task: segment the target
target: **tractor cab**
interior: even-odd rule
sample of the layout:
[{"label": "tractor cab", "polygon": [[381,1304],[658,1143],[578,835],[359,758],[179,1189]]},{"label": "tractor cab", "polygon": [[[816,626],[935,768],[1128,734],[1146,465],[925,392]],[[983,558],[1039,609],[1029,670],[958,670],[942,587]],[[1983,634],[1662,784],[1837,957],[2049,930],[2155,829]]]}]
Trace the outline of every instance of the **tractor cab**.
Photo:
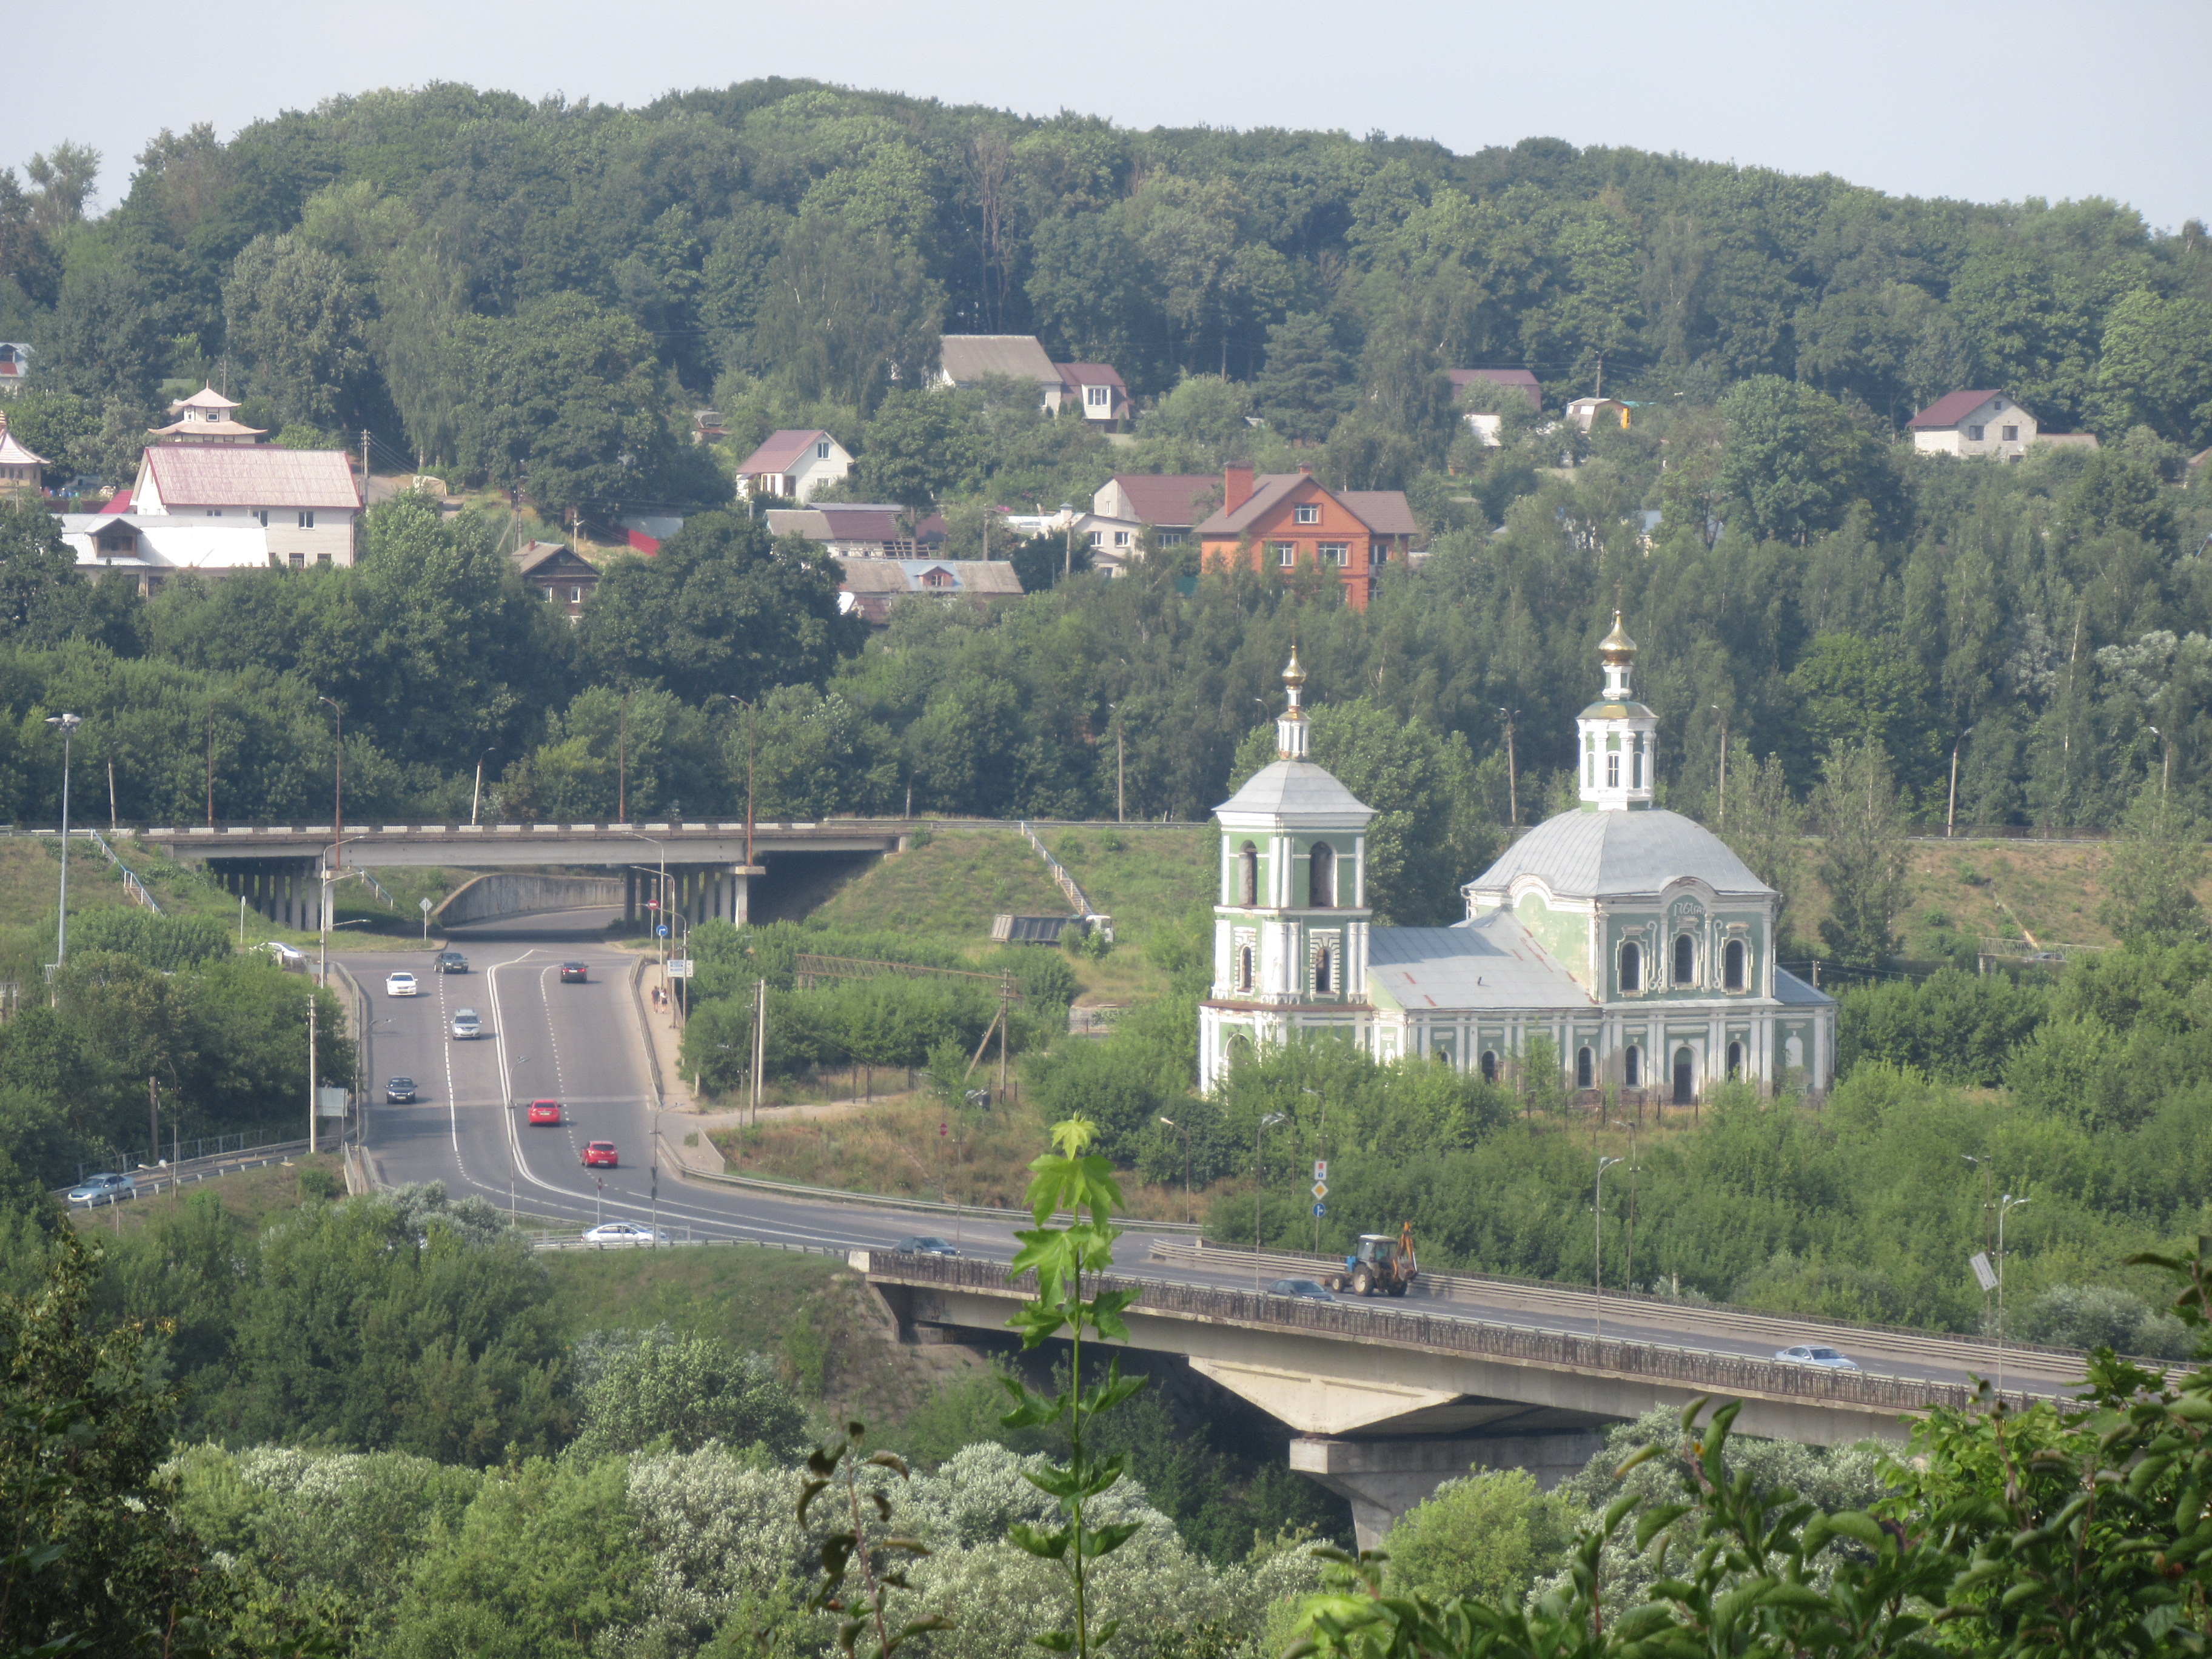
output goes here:
[{"label": "tractor cab", "polygon": [[1410,1222],[1397,1237],[1378,1234],[1360,1235],[1354,1252],[1344,1259],[1344,1268],[1332,1278],[1331,1288],[1364,1296],[1376,1294],[1404,1297],[1418,1273]]},{"label": "tractor cab", "polygon": [[1348,1268],[1362,1263],[1372,1264],[1394,1258],[1397,1241],[1388,1235],[1369,1234],[1360,1236],[1355,1254],[1346,1257],[1346,1264]]}]

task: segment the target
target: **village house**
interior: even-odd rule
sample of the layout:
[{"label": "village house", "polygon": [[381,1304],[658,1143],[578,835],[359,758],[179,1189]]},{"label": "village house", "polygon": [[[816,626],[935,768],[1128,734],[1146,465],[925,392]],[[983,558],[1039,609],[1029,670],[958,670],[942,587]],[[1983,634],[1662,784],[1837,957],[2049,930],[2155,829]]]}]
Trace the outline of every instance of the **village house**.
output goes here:
[{"label": "village house", "polygon": [[513,556],[519,575],[549,603],[561,606],[573,626],[579,619],[585,603],[595,591],[600,579],[599,571],[562,543],[532,540],[515,550]]},{"label": "village house", "polygon": [[[149,519],[190,521],[201,529],[263,532],[268,562],[295,568],[350,565],[354,561],[353,530],[362,504],[349,457],[342,451],[289,450],[258,444],[160,444],[145,448],[131,495],[131,519],[143,526]],[[237,568],[251,562],[242,556],[229,562]]]},{"label": "village house", "polygon": [[0,394],[10,394],[21,386],[30,370],[33,351],[28,344],[19,343],[0,343]]},{"label": "village house", "polygon": [[[1474,368],[1446,371],[1457,404],[1495,401],[1498,389],[1505,389],[1525,398],[1532,414],[1540,410],[1542,401],[1541,387],[1532,372],[1525,368]],[[1503,415],[1490,410],[1469,410],[1462,412],[1462,419],[1486,447],[1501,447]]]},{"label": "village house", "polygon": [[941,545],[944,534],[942,519],[933,514],[919,524],[909,525],[902,516],[906,510],[895,503],[833,503],[817,507],[770,509],[766,517],[771,536],[797,535],[817,544],[835,558],[856,560],[912,558],[928,554],[932,540]]},{"label": "village house", "polygon": [[1565,419],[1585,434],[1590,432],[1594,424],[1601,422],[1626,429],[1630,423],[1630,406],[1618,400],[1599,397],[1585,397],[1572,400],[1565,405]]},{"label": "village house", "polygon": [[1086,421],[1104,429],[1118,430],[1131,410],[1127,390],[1117,371],[1110,365],[1093,363],[1065,363],[1054,365],[1063,384],[1063,400],[1073,400]]},{"label": "village house", "polygon": [[841,615],[858,614],[875,628],[887,625],[894,605],[918,599],[992,603],[1019,599],[1024,592],[1012,563],[1001,561],[946,560],[923,558],[874,558],[856,561],[846,566],[839,601]]},{"label": "village house", "polygon": [[170,413],[175,417],[169,425],[149,430],[151,441],[165,444],[258,444],[266,438],[266,429],[252,428],[234,420],[235,411],[242,406],[204,386],[203,392],[170,404]]},{"label": "village house", "polygon": [[856,468],[854,458],[827,429],[781,429],[771,434],[738,467],[735,486],[741,500],[768,495],[805,503],[826,485],[846,479]]},{"label": "village house", "polygon": [[1991,390],[1965,390],[1950,392],[1912,416],[1907,424],[1917,453],[1960,456],[1998,455],[2008,460],[2019,460],[2039,438],[2035,417],[2003,392]]},{"label": "village house", "polygon": [[1310,467],[1302,465],[1296,473],[1255,476],[1249,467],[1231,466],[1224,469],[1223,506],[1194,529],[1205,568],[1223,570],[1237,564],[1285,574],[1297,568],[1316,566],[1333,569],[1344,586],[1347,603],[1355,610],[1365,610],[1376,574],[1387,562],[1408,559],[1418,526],[1401,491],[1330,491],[1313,477]]},{"label": "village house", "polygon": [[951,335],[942,338],[937,384],[951,388],[974,388],[992,377],[1036,382],[1042,408],[1056,416],[1066,407],[1073,406],[1087,422],[1116,431],[1133,411],[1129,395],[1121,377],[1111,365],[1098,363],[1054,363],[1037,337],[1019,335]]},{"label": "village house", "polygon": [[1095,492],[1091,511],[1075,520],[1074,531],[1090,550],[1094,565],[1115,577],[1142,556],[1140,543],[1145,530],[1152,530],[1154,545],[1164,549],[1184,543],[1221,489],[1221,481],[1212,475],[1115,475]]}]

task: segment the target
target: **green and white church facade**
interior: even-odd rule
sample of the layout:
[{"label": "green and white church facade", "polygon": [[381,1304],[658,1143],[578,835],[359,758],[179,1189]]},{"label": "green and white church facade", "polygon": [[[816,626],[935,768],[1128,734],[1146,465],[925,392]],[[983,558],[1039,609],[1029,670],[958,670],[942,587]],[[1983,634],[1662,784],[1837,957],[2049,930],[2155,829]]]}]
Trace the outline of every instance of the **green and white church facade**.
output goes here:
[{"label": "green and white church facade", "polygon": [[1654,802],[1656,716],[1632,696],[1634,645],[1617,617],[1600,647],[1605,688],[1577,719],[1581,805],[1531,830],[1464,889],[1467,918],[1448,927],[1375,927],[1365,901],[1366,838],[1373,811],[1308,757],[1310,728],[1296,654],[1285,675],[1289,704],[1278,724],[1279,757],[1216,810],[1221,831],[1213,985],[1200,1009],[1200,1085],[1211,1091],[1243,1051],[1319,1034],[1352,1041],[1383,1062],[1415,1054],[1494,1078],[1521,1069],[1547,1038],[1570,1087],[1690,1103],[1725,1078],[1825,1093],[1834,1076],[1836,1003],[1773,961],[1774,894],[1711,832]]}]

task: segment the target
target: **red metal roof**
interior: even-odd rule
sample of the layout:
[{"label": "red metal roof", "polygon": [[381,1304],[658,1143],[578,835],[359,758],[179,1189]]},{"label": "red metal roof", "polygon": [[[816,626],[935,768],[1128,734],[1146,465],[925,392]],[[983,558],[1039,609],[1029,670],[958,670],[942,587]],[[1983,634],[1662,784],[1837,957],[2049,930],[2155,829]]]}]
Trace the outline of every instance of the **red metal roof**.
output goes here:
[{"label": "red metal roof", "polygon": [[833,436],[823,428],[780,429],[771,434],[737,469],[739,476],[785,472],[804,457],[819,440]]},{"label": "red metal roof", "polygon": [[[1196,529],[1200,535],[1221,536],[1242,532],[1300,483],[1314,482],[1307,472],[1260,476],[1254,479],[1254,493],[1232,511],[1218,511]],[[1404,494],[1399,491],[1330,491],[1316,484],[1322,493],[1331,496],[1376,535],[1412,535],[1419,532]]]},{"label": "red metal roof", "polygon": [[1114,482],[1122,488],[1139,523],[1169,528],[1187,528],[1197,522],[1196,505],[1220,487],[1220,479],[1213,474],[1197,475],[1115,475]]},{"label": "red metal roof", "polygon": [[1524,392],[1534,404],[1541,407],[1541,387],[1534,374],[1524,368],[1472,368],[1447,370],[1447,376],[1455,389],[1455,397],[1463,397],[1470,388],[1479,384],[1492,384],[1512,387]]},{"label": "red metal roof", "polygon": [[206,507],[359,509],[362,504],[347,454],[342,451],[290,450],[260,445],[150,446],[144,453],[144,466],[152,477],[160,502],[172,513],[181,507]]},{"label": "red metal roof", "polygon": [[1965,390],[1947,394],[1912,417],[1908,422],[1909,429],[1942,429],[1958,425],[1987,401],[2004,394],[1996,390]]}]

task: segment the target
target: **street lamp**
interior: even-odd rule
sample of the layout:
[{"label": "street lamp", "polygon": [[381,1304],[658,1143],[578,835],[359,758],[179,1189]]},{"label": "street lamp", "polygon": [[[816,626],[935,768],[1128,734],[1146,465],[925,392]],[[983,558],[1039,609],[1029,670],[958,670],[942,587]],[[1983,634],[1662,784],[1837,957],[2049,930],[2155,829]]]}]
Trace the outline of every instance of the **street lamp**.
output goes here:
[{"label": "street lamp", "polygon": [[2023,1206],[2033,1200],[2015,1197],[2008,1194],[2002,1196],[1998,1207],[1998,1243],[1996,1269],[1997,1343],[1998,1362],[1997,1392],[2001,1399],[2004,1386],[2004,1252],[2003,1237],[2006,1218],[2011,1209]]},{"label": "street lamp", "polygon": [[2170,767],[2172,750],[2171,741],[2157,726],[2147,725],[2146,728],[2154,735],[2160,738],[2163,747],[2163,757],[2161,774],[2161,799],[2165,797],[2170,778]]},{"label": "street lamp", "polygon": [[1515,744],[1515,721],[1519,711],[1499,707],[1497,712],[1504,727],[1508,750],[1509,771],[1509,808],[1510,826],[1518,829],[1517,794],[1517,773]]},{"label": "street lamp", "polygon": [[1601,1204],[1602,1178],[1606,1170],[1624,1161],[1617,1157],[1602,1157],[1597,1164],[1594,1210],[1596,1254],[1594,1261],[1594,1284],[1596,1299],[1595,1324],[1597,1340],[1602,1340],[1602,1215]]},{"label": "street lamp", "polygon": [[1273,1111],[1260,1118],[1255,1129],[1255,1291],[1257,1295],[1259,1289],[1261,1267],[1260,1256],[1264,1212],[1263,1208],[1264,1185],[1263,1165],[1261,1160],[1261,1133],[1267,1128],[1286,1121],[1285,1114]]},{"label": "street lamp", "polygon": [[1957,781],[1960,754],[1965,737],[1971,734],[1974,728],[1971,724],[1960,732],[1955,741],[1950,763],[1948,803],[1947,809],[1946,838],[1952,838],[1954,832]]},{"label": "street lamp", "polygon": [[1191,1152],[1188,1129],[1168,1117],[1160,1115],[1158,1121],[1162,1124],[1176,1131],[1182,1139],[1186,1158],[1186,1181],[1187,1222],[1194,1224],[1194,1200],[1193,1195]]},{"label": "street lamp", "polygon": [[1709,708],[1721,715],[1721,730],[1717,822],[1723,826],[1725,822],[1725,796],[1728,750],[1728,715],[1719,704],[1710,704]]},{"label": "street lamp", "polygon": [[1640,1173],[1640,1160],[1638,1154],[1638,1126],[1608,1119],[1611,1127],[1626,1131],[1631,1137],[1632,1149],[1629,1162],[1631,1194],[1626,1231],[1626,1256],[1624,1277],[1625,1287],[1632,1292],[1634,1288],[1633,1265],[1634,1226],[1637,1214],[1637,1179]]},{"label": "street lamp", "polygon": [[[1326,1163],[1326,1099],[1318,1090],[1305,1088],[1300,1091],[1317,1101],[1316,1165]],[[1314,1218],[1314,1253],[1319,1255],[1319,1234],[1321,1218],[1317,1212]],[[1317,1170],[1316,1178],[1317,1185],[1322,1179]],[[1316,1199],[1316,1206],[1322,1200]]]},{"label": "street lamp", "polygon": [[[343,815],[343,708],[331,697],[318,695],[317,701],[332,707],[336,719],[336,745],[334,752],[334,817],[331,833],[342,842],[344,833]],[[337,853],[338,867],[342,868],[342,849]]]},{"label": "street lamp", "polygon": [[495,746],[485,748],[480,753],[476,764],[474,789],[472,794],[471,824],[475,827],[478,823],[483,763],[485,757],[495,750]]},{"label": "street lamp", "polygon": [[82,725],[82,717],[69,712],[48,717],[46,723],[59,729],[64,740],[64,765],[61,823],[61,866],[58,920],[57,969],[66,961],[66,915],[69,844],[69,805],[71,742],[74,732]]}]

